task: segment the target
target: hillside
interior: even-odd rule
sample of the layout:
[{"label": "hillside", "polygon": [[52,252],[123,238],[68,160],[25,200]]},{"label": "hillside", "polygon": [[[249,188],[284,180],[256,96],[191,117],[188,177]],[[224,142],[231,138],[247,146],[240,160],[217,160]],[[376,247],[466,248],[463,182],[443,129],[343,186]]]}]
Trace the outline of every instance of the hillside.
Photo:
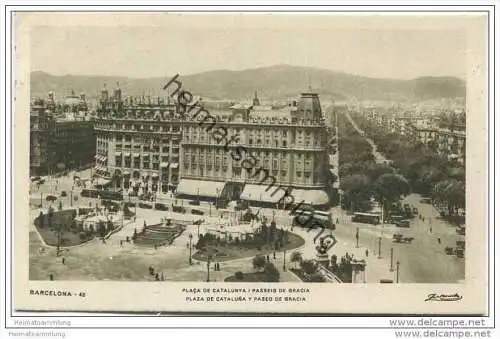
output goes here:
[{"label": "hillside", "polygon": [[[211,71],[187,76],[180,75],[183,86],[195,95],[215,99],[248,99],[252,97],[256,89],[264,99],[279,99],[297,96],[301,92],[307,90],[310,78],[313,89],[323,97],[337,100],[353,98],[363,99],[398,100],[398,101],[465,97],[466,86],[463,80],[452,77],[425,77],[409,80],[379,79],[359,76],[322,69],[279,65],[275,66],[238,71],[220,70]],[[54,91],[57,97],[65,96],[72,88],[78,93],[83,91],[89,97],[96,97],[105,82],[111,90],[118,81],[125,95],[140,95],[144,92],[153,95],[167,95],[161,89],[169,78],[165,77],[138,79],[122,77],[82,76],[77,75],[55,76],[38,71],[31,74],[31,96],[46,96],[47,92]]]}]

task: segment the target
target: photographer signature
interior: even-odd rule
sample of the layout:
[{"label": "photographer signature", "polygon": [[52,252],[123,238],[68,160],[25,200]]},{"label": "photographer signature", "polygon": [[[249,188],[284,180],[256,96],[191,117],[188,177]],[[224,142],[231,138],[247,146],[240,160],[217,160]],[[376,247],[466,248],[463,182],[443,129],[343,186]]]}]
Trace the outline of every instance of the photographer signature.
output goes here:
[{"label": "photographer signature", "polygon": [[428,294],[427,299],[424,300],[427,301],[458,301],[462,299],[462,298],[463,297],[456,293],[454,294],[441,294],[431,293],[433,294]]}]

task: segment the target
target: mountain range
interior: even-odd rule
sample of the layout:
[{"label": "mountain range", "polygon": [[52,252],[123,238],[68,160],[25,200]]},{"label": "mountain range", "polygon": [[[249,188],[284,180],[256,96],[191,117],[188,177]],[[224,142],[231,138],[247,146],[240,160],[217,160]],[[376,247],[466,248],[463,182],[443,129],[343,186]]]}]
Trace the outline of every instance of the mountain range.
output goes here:
[{"label": "mountain range", "polygon": [[[247,100],[252,98],[256,90],[263,99],[273,100],[294,97],[307,90],[309,86],[323,98],[338,100],[356,99],[367,100],[381,100],[412,101],[442,99],[465,98],[466,92],[466,84],[464,80],[454,77],[422,77],[410,80],[387,79],[366,77],[323,69],[281,65],[237,71],[217,70],[189,75],[178,75],[184,88],[190,91],[193,95],[211,99]],[[72,89],[77,93],[83,92],[90,98],[96,98],[105,83],[111,92],[118,81],[124,95],[138,95],[167,96],[166,92],[162,90],[164,86],[173,75],[161,77],[139,79],[116,76],[72,75],[56,76],[40,71],[31,72],[31,97],[45,97],[49,91],[53,91],[58,99],[69,94]]]}]

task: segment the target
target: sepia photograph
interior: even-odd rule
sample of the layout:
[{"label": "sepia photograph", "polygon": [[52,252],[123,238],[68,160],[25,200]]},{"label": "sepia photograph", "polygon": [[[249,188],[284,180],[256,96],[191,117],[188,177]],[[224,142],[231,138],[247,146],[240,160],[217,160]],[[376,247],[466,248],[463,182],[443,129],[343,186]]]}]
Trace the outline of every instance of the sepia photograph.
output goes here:
[{"label": "sepia photograph", "polygon": [[[485,95],[479,96],[485,81],[486,16],[385,17],[263,13],[18,13],[12,20],[17,29],[16,61],[18,110],[14,113],[24,122],[15,126],[13,147],[19,152],[13,172],[16,182],[14,208],[23,218],[14,220],[17,275],[23,280],[21,309],[46,303],[42,297],[57,296],[87,299],[92,286],[110,298],[119,296],[112,286],[132,286],[146,293],[173,287],[182,307],[210,307],[210,294],[219,297],[218,311],[242,310],[254,303],[273,309],[267,298],[278,301],[277,313],[293,304],[293,312],[314,308],[325,293],[338,293],[381,289],[390,300],[407,288],[419,288],[418,305],[439,305],[439,312],[453,312],[469,290],[487,289],[486,257],[476,258],[488,243],[486,212],[486,141],[469,139],[471,133],[486,133]],[[474,310],[484,309],[485,299],[468,296],[468,302],[478,302]],[[342,311],[335,306],[322,304],[318,312]],[[413,309],[411,303],[393,308]],[[111,307],[120,311],[124,300]],[[97,310],[90,302],[84,309]]]}]

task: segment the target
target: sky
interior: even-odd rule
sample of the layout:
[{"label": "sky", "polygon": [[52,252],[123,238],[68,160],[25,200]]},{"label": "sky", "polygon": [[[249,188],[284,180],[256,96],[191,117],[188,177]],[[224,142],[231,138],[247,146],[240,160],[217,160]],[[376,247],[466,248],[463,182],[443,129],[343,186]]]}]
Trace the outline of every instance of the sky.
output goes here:
[{"label": "sky", "polygon": [[420,20],[403,19],[391,24],[387,18],[345,18],[321,16],[316,17],[293,15],[240,15],[234,14],[222,16],[206,15],[156,14],[128,17],[124,15],[114,20],[108,20],[103,14],[94,19],[77,17],[42,21],[31,29],[30,57],[31,71],[43,71],[56,75],[74,74],[79,75],[125,76],[137,78],[159,77],[177,74],[185,75],[219,69],[240,70],[283,64],[321,68],[365,76],[383,78],[410,79],[422,76],[456,76],[465,78],[466,52],[466,37],[462,30],[449,25],[438,25]]}]

